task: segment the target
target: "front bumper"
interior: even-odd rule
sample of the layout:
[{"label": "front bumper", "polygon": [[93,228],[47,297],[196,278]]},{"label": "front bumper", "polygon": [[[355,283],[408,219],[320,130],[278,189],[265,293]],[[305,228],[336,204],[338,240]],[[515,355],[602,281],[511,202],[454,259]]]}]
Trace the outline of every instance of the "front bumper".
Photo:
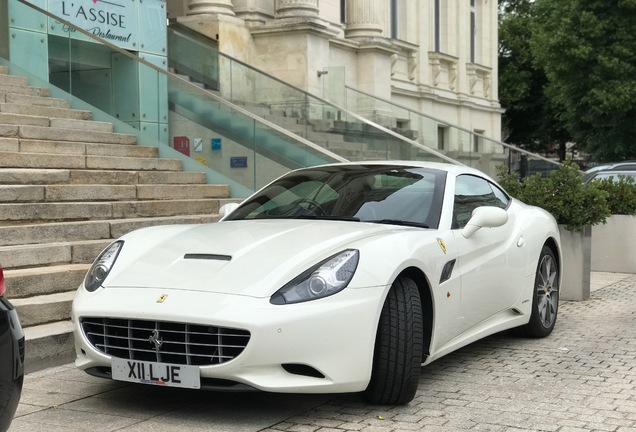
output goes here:
[{"label": "front bumper", "polygon": [[[72,319],[74,323],[77,358],[75,363],[81,370],[104,371],[110,369],[110,356],[99,351],[89,343],[81,328],[80,321],[82,317],[100,317],[164,321],[242,329],[251,332],[250,340],[242,353],[232,360],[221,364],[200,366],[201,382],[227,380],[265,391],[309,393],[356,392],[366,389],[370,378],[378,318],[387,288],[376,287],[364,289],[346,289],[335,295],[323,299],[291,305],[271,305],[268,298],[261,298],[191,291],[148,288],[102,288],[92,293],[79,289],[73,303]],[[323,376],[304,372],[306,366]]]}]

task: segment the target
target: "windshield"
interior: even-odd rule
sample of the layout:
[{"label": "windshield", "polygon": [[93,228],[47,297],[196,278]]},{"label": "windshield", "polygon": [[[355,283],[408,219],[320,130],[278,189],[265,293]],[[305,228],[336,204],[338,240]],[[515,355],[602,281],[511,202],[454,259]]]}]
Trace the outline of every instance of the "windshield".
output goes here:
[{"label": "windshield", "polygon": [[436,228],[439,223],[446,173],[440,170],[388,165],[341,165],[335,166],[315,167],[292,172],[271,184],[246,201],[225,220],[299,218],[331,219],[394,224]]}]

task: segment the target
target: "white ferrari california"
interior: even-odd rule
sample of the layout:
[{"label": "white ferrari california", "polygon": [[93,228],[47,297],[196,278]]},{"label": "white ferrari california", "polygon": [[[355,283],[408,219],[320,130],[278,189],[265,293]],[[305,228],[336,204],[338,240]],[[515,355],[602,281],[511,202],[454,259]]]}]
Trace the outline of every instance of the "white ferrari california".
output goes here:
[{"label": "white ferrari california", "polygon": [[96,259],[74,297],[72,317],[74,324],[78,367],[95,376],[138,383],[189,388],[310,393],[362,392],[370,403],[403,404],[414,399],[422,366],[485,336],[509,329],[528,337],[547,337],[555,327],[559,297],[561,250],[556,222],[548,212],[513,199],[489,177],[469,167],[423,162],[370,162],[327,165],[291,171],[239,204],[226,204],[221,210],[222,219],[219,223],[150,227],[131,232],[108,246]]}]

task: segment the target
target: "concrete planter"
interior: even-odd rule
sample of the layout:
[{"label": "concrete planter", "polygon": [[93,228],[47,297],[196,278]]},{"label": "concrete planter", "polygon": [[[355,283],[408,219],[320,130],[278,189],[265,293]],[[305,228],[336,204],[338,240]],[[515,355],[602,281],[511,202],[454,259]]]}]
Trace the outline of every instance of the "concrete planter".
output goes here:
[{"label": "concrete planter", "polygon": [[560,300],[574,300],[579,301],[588,299],[590,295],[591,248],[592,242],[592,231],[591,227],[587,226],[579,233],[566,230],[563,226],[559,226],[561,240],[562,254],[562,281],[560,295]]},{"label": "concrete planter", "polygon": [[612,215],[607,221],[606,225],[598,225],[593,227],[592,232],[592,244],[591,267],[592,271],[623,273],[636,273],[636,216],[616,215]]}]

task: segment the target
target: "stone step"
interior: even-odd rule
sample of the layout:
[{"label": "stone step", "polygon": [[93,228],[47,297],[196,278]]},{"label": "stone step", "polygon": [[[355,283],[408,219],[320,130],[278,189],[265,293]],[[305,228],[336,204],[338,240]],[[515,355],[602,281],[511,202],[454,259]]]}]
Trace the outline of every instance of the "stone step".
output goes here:
[{"label": "stone step", "polygon": [[54,98],[48,97],[48,91],[44,92],[42,91],[34,93],[43,93],[41,94],[20,94],[3,91],[0,87],[0,103],[18,104],[22,105],[41,106],[55,108],[69,109],[70,103],[64,99]]},{"label": "stone step", "polygon": [[71,184],[180,184],[184,185],[189,184],[205,184],[207,180],[205,173],[176,171],[128,171],[106,170],[69,170]]},{"label": "stone step", "polygon": [[43,140],[82,142],[87,142],[105,144],[116,144],[131,145],[136,144],[136,137],[133,135],[105,132],[75,129],[50,127],[32,126],[20,126],[19,131],[20,138]]},{"label": "stone step", "polygon": [[174,216],[188,214],[194,215],[209,214],[217,214],[223,200],[206,198],[208,199],[177,200],[143,201],[95,202],[41,203],[28,203],[0,204],[0,220],[3,225],[8,225],[10,221],[49,221],[94,220],[144,218],[159,216]]},{"label": "stone step", "polygon": [[[218,221],[218,212],[220,205],[231,200],[206,199],[208,200],[180,200],[110,203],[98,203],[56,204],[57,206],[76,207],[83,206],[98,214],[90,220],[62,222],[32,223],[26,223],[11,225],[5,219],[0,227],[0,246],[11,246],[63,242],[74,242],[90,240],[101,240],[117,238],[133,230],[144,227],[165,224],[198,223],[208,223]],[[30,205],[37,208],[37,204],[23,204],[23,206]],[[11,205],[1,205],[0,210],[4,207]],[[23,221],[30,221],[27,217]]]},{"label": "stone step", "polygon": [[35,105],[12,103],[0,103],[0,112],[18,114],[26,114],[51,118],[63,118],[81,120],[92,120],[92,112],[84,110],[79,110],[56,107],[39,106]]},{"label": "stone step", "polygon": [[135,171],[83,170],[57,169],[6,168],[5,168],[0,168],[0,185],[28,185],[51,184],[110,184],[114,185],[121,184],[125,185],[138,184],[205,184],[206,180],[205,173],[173,171],[166,172],[160,171],[143,172]]},{"label": "stone step", "polygon": [[72,119],[52,118],[50,121],[50,126],[54,128],[67,129],[76,129],[86,131],[96,132],[113,133],[114,131],[114,127],[112,123],[106,122],[100,122],[93,120],[78,120]]},{"label": "stone step", "polygon": [[19,114],[0,112],[0,124],[11,125],[27,125],[47,127],[50,126],[50,119],[47,117],[38,116],[27,114]]},{"label": "stone step", "polygon": [[[0,84],[0,94],[11,95],[27,96],[31,96],[41,98],[48,98],[50,94],[48,88],[33,87],[17,85],[5,84]],[[6,102],[12,102],[7,97]]]},{"label": "stone step", "polygon": [[158,147],[130,145],[86,143],[59,141],[34,140],[24,139],[19,139],[19,151],[26,153],[68,154],[126,157],[131,157],[154,158],[158,157]]},{"label": "stone step", "polygon": [[91,185],[0,185],[0,203],[29,202],[78,202],[89,201],[93,202],[106,201],[144,200],[195,199],[216,198],[227,198],[229,194],[229,186],[225,185],[204,184],[198,185],[160,185],[155,184],[141,185],[109,185],[93,184]]},{"label": "stone step", "polygon": [[69,184],[84,184],[82,185],[95,184],[129,185],[139,183],[138,179],[139,175],[138,171],[87,170],[69,170],[70,176]]},{"label": "stone step", "polygon": [[51,367],[72,362],[75,358],[73,328],[72,324],[70,320],[67,320],[59,322],[24,328],[26,343],[26,348],[25,373],[29,373]]},{"label": "stone step", "polygon": [[[181,171],[182,167],[182,162],[177,159],[165,159],[138,157],[130,157],[87,155],[58,154],[40,153],[7,152],[0,151],[0,168],[24,168],[31,169],[35,168],[56,169],[62,168],[73,169],[121,170],[134,171]],[[0,124],[0,133],[3,127]]]},{"label": "stone step", "polygon": [[71,179],[70,170],[66,169],[39,169],[17,168],[0,168],[0,184],[7,185],[23,185],[46,184],[70,183]]},{"label": "stone step", "polygon": [[3,74],[0,74],[0,86],[28,86],[28,78],[21,76],[15,76]]},{"label": "stone step", "polygon": [[17,138],[0,137],[0,152],[18,152],[19,150],[19,139]]},{"label": "stone step", "polygon": [[177,159],[140,158],[124,157],[98,156],[86,156],[86,168],[104,170],[128,170],[151,171],[182,171],[182,162]]},{"label": "stone step", "polygon": [[0,185],[0,203],[13,202],[23,202],[44,201],[44,186],[24,185]]},{"label": "stone step", "polygon": [[138,183],[141,184],[203,184],[207,182],[206,173],[190,172],[165,172],[156,171],[152,172],[139,172],[138,177]]},{"label": "stone step", "polygon": [[212,184],[202,184],[200,185],[137,185],[137,198],[141,200],[191,199],[218,198],[228,198],[230,195],[230,189],[228,185]]},{"label": "stone step", "polygon": [[[37,266],[38,267],[65,264],[91,264],[102,250],[118,237],[136,229],[151,226],[184,223],[211,223],[219,218],[215,216],[202,216],[196,217],[186,216],[167,220],[163,218],[147,218],[137,223],[130,221],[114,227],[114,231],[119,231],[119,235],[115,235],[111,239],[109,234],[98,240],[68,241],[56,243],[45,243],[23,244],[11,246],[0,246],[0,260],[5,270],[18,269]],[[94,237],[99,237],[104,231],[95,233]],[[0,227],[0,231],[4,231],[4,227]]]},{"label": "stone step", "polygon": [[19,127],[18,125],[10,125],[0,124],[0,137],[6,138],[7,137],[12,138],[16,138],[18,137]]},{"label": "stone step", "polygon": [[7,246],[0,246],[0,261],[3,265],[5,269],[17,268],[35,265],[46,265],[62,263],[71,261],[70,248],[65,247],[63,243],[47,244]]},{"label": "stone step", "polygon": [[69,319],[71,314],[71,306],[76,287],[71,291],[59,293],[12,300],[12,304],[17,310],[22,327],[28,327],[52,323]]},{"label": "stone step", "polygon": [[82,282],[91,265],[92,264],[68,264],[45,267],[38,267],[22,269],[9,270],[5,270],[6,294],[13,304],[14,300],[38,296],[67,292],[72,292],[77,289]]},{"label": "stone step", "polygon": [[35,266],[45,266],[63,264],[82,264],[91,263],[96,257],[113,239],[101,239],[99,240],[93,240],[69,242],[30,244],[28,245],[0,246],[0,261],[5,269],[17,269]]},{"label": "stone step", "polygon": [[[65,168],[86,169],[86,156],[82,155],[69,155],[47,154],[26,153],[18,152],[0,152],[0,168]],[[2,126],[0,127],[1,132]]]}]

